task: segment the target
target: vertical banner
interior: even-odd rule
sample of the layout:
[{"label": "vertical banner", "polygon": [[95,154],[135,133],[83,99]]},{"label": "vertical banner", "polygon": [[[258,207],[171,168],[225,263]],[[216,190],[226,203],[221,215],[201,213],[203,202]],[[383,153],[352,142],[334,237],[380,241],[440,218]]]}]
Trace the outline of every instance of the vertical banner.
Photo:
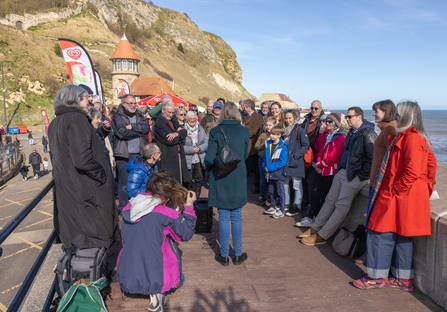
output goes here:
[{"label": "vertical banner", "polygon": [[125,80],[119,79],[120,90],[119,95],[122,96],[123,96],[130,93],[129,89],[129,85],[128,84]]},{"label": "vertical banner", "polygon": [[95,76],[97,89],[97,93],[101,98],[101,100],[104,106],[105,106],[105,99],[102,85],[101,80],[99,73],[95,70],[94,69]]},{"label": "vertical banner", "polygon": [[85,49],[81,45],[74,41],[67,39],[59,38],[59,42],[65,59],[69,75],[72,83],[76,85],[84,84],[88,86],[95,93],[93,94],[98,94],[98,89],[96,85],[96,79],[93,67],[92,62],[89,55]]},{"label": "vertical banner", "polygon": [[46,112],[44,112],[46,111],[42,109],[41,111],[44,121],[45,121],[46,131],[48,131],[49,124],[49,120]]}]

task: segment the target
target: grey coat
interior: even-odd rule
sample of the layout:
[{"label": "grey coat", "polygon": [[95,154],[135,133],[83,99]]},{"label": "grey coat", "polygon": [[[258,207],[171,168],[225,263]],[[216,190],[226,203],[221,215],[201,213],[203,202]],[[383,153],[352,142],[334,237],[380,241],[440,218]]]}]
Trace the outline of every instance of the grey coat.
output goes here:
[{"label": "grey coat", "polygon": [[[199,157],[202,164],[204,163],[205,154],[208,147],[208,138],[203,128],[199,124],[198,129],[198,147],[200,148]],[[191,169],[192,161],[194,154],[194,147],[196,146],[193,146],[192,139],[188,136],[186,136],[185,141],[185,143],[183,147],[187,164],[187,166],[189,170]]]}]

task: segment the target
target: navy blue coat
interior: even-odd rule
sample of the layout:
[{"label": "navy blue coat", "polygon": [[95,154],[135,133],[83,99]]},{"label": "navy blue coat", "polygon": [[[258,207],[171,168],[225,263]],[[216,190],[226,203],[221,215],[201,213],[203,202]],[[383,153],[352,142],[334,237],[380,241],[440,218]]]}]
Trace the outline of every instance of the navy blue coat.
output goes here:
[{"label": "navy blue coat", "polygon": [[296,125],[290,134],[289,139],[288,147],[287,148],[288,156],[286,165],[284,169],[284,175],[289,176],[303,178],[305,177],[305,173],[304,156],[310,148],[310,144],[305,130],[300,127],[300,125]]},{"label": "navy blue coat", "polygon": [[[127,194],[129,198],[134,197],[139,193],[146,192],[146,186],[148,181],[152,174],[145,160],[141,157],[136,157],[130,160],[126,167],[126,171],[128,172],[127,185]],[[157,163],[154,168],[156,173],[158,170]]]},{"label": "navy blue coat", "polygon": [[[235,209],[244,206],[247,202],[247,182],[245,161],[248,157],[249,130],[233,119],[221,121],[219,125],[211,129],[209,135],[208,147],[204,162],[207,170],[210,171],[209,180],[209,205],[213,207],[229,209]],[[226,136],[229,141],[229,145],[233,150],[242,160],[234,171],[224,178],[217,178],[217,174],[214,165],[214,160],[225,146],[225,142],[224,137],[221,131],[221,126],[224,131]]]}]

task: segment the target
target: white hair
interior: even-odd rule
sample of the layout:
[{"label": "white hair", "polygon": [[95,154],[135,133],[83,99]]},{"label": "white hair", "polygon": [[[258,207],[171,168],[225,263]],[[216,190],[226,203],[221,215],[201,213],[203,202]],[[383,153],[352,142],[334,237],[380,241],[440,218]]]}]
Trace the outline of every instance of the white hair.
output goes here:
[{"label": "white hair", "polygon": [[98,95],[93,95],[92,98],[92,102],[93,104],[97,103],[101,103],[101,97]]},{"label": "white hair", "polygon": [[173,107],[175,108],[175,107],[174,103],[170,100],[169,100],[163,104],[163,106],[162,110],[166,110],[168,106],[169,107]]},{"label": "white hair", "polygon": [[430,142],[424,128],[422,120],[422,116],[420,107],[417,102],[405,100],[397,104],[397,108],[398,116],[396,124],[397,128],[397,132],[400,133],[405,131],[411,127],[415,127],[419,134],[425,139],[428,149],[430,149]]},{"label": "white hair", "polygon": [[197,121],[197,114],[196,116],[195,112],[191,111],[188,111],[186,114],[186,119],[187,121],[189,117],[194,116],[196,119]]}]

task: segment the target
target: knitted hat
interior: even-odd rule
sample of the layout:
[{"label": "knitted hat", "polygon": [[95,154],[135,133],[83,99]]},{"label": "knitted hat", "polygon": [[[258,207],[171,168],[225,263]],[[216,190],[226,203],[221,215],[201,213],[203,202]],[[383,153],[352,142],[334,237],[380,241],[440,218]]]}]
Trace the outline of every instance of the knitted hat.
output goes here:
[{"label": "knitted hat", "polygon": [[330,114],[329,114],[327,118],[327,119],[331,119],[336,125],[338,129],[340,127],[341,119],[341,113],[339,112],[334,112]]},{"label": "knitted hat", "polygon": [[82,87],[89,95],[93,95],[93,92],[90,87],[87,86],[83,84],[80,84],[79,87]]}]

